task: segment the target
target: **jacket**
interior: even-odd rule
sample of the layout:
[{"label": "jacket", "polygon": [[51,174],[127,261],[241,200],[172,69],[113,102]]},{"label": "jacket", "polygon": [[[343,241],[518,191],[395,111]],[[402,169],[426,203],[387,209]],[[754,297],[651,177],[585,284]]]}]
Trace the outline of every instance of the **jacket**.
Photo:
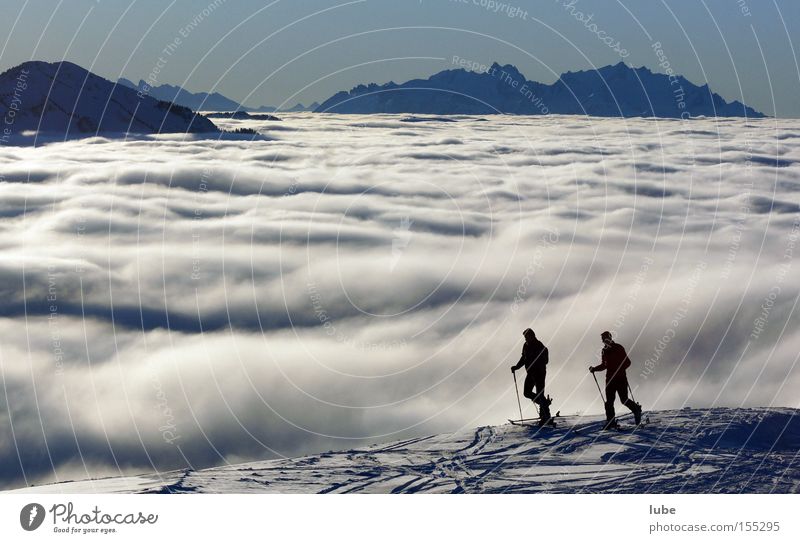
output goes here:
[{"label": "jacket", "polygon": [[596,371],[606,370],[606,383],[618,380],[626,380],[626,369],[631,366],[631,362],[623,346],[616,343],[603,347],[601,358],[601,364],[593,368]]},{"label": "jacket", "polygon": [[549,353],[547,347],[536,338],[532,343],[526,341],[523,346],[521,358],[514,368],[519,369],[524,365],[527,372],[536,371],[545,371],[547,365],[549,361]]}]

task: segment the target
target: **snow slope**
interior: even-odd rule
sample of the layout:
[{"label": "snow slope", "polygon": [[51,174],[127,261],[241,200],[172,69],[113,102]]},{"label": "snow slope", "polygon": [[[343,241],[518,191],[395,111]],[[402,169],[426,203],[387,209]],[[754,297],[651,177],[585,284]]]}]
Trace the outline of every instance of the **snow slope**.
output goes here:
[{"label": "snow slope", "polygon": [[196,471],[189,470],[150,475],[63,483],[12,491],[17,492],[80,493],[85,492],[184,493],[541,493],[792,493],[800,490],[800,416],[799,410],[784,408],[758,409],[711,409],[650,412],[648,425],[633,432],[602,432],[599,417],[564,416],[558,429],[542,429],[505,425],[480,427],[475,430],[417,438],[363,448],[296,458],[255,462]]},{"label": "snow slope", "polygon": [[29,131],[62,134],[133,133],[147,134],[164,133],[219,133],[218,129],[211,121],[187,108],[140,94],[125,86],[113,83],[69,62],[50,63],[31,60],[0,74],[0,118],[5,119],[5,126],[14,133]]}]

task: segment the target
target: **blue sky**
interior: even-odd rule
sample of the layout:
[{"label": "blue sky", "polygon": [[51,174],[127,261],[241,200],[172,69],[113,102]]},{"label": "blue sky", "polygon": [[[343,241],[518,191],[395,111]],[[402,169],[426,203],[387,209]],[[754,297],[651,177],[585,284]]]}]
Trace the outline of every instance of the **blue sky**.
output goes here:
[{"label": "blue sky", "polygon": [[[515,63],[528,78],[551,83],[564,71],[597,67],[621,61],[662,72],[653,45],[657,41],[673,69],[698,84],[706,83],[729,100],[738,99],[770,115],[800,118],[800,75],[796,58],[800,31],[800,2],[793,0],[661,0],[643,1],[553,0],[496,2],[488,0],[382,0],[348,1],[138,0],[131,2],[104,0],[5,0],[0,34],[6,38],[0,51],[0,68],[4,69],[30,59],[57,60],[65,58],[113,80],[120,76],[138,81],[159,66],[158,83],[180,84],[191,90],[215,90],[249,105],[312,102],[362,82],[402,81],[451,68],[454,55],[480,63]],[[163,53],[172,44],[170,55]]]}]

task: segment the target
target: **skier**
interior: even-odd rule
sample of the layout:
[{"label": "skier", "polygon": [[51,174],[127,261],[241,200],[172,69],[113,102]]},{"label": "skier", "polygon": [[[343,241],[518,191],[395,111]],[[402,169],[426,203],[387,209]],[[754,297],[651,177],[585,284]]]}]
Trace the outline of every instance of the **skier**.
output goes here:
[{"label": "skier", "polygon": [[628,398],[628,385],[626,370],[632,364],[623,346],[613,341],[611,333],[605,330],[601,335],[604,346],[602,350],[601,364],[596,366],[590,366],[589,371],[593,372],[606,370],[605,390],[606,396],[605,410],[607,419],[605,430],[618,427],[615,417],[615,411],[614,407],[615,395],[619,395],[620,401],[633,412],[636,425],[640,424],[642,411],[639,404]]},{"label": "skier", "polygon": [[[518,363],[510,368],[512,373],[524,366],[527,373],[523,388],[523,395],[539,405],[540,424],[544,425],[552,419],[549,407],[552,399],[545,397],[545,388],[546,366],[549,360],[549,353],[547,347],[537,339],[533,330],[529,328],[523,331],[523,335],[526,340],[522,350],[522,355]],[[534,386],[537,391],[534,393]]]}]

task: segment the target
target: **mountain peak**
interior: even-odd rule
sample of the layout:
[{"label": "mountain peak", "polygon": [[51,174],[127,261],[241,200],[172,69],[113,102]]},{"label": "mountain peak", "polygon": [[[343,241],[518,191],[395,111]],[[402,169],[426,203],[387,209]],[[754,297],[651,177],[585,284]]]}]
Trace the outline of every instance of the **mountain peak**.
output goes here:
[{"label": "mountain peak", "polygon": [[513,79],[525,81],[525,77],[515,65],[509,64],[501,65],[497,62],[492,63],[492,73],[501,72],[507,76],[511,76]]},{"label": "mountain peak", "polygon": [[[557,114],[576,114],[593,116],[687,118],[700,116],[713,117],[760,117],[764,115],[738,102],[727,102],[711,92],[707,85],[697,86],[680,76],[670,76],[650,71],[647,67],[633,68],[622,61],[596,69],[563,73],[555,83],[549,85],[527,80],[516,66],[495,61],[487,71],[445,70],[423,80],[418,79],[399,84],[377,85],[373,83],[356,85],[350,92],[338,93],[322,103],[315,111],[334,113],[352,113],[471,114],[483,115],[500,113],[526,115]],[[681,86],[677,95],[674,81],[678,81]]]},{"label": "mountain peak", "polygon": [[[0,99],[0,116],[5,116],[12,107],[16,112],[11,128],[14,132],[33,131],[66,135],[109,133],[219,132],[216,126],[204,117],[196,115],[190,110],[147,96],[140,96],[133,90],[121,84],[115,84],[73,63],[66,61],[51,62],[29,61],[0,74],[0,96],[11,97],[8,101]],[[20,85],[24,85],[24,100],[14,101]]]}]

